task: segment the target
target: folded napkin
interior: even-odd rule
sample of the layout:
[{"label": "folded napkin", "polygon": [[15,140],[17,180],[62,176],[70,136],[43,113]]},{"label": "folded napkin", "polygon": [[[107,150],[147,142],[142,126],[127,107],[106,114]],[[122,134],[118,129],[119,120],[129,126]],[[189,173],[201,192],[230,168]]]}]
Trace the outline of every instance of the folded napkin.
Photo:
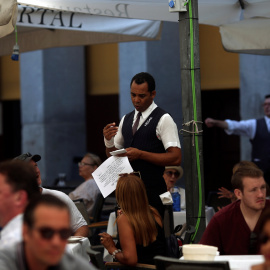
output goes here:
[{"label": "folded napkin", "polygon": [[159,195],[161,200],[164,205],[171,205],[173,204],[173,200],[170,192],[168,191],[164,193],[160,195]]}]

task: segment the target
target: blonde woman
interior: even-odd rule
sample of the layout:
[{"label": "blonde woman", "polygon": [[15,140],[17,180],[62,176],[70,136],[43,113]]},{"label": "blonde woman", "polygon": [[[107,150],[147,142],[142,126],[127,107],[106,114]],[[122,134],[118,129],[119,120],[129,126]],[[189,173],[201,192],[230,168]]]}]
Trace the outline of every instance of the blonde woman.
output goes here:
[{"label": "blonde woman", "polygon": [[166,255],[165,240],[162,220],[157,210],[150,206],[149,205],[144,184],[140,178],[133,174],[124,174],[119,177],[116,189],[116,199],[118,204],[121,209],[116,221],[118,227],[120,247],[116,247],[115,243],[110,235],[106,233],[101,233],[101,243],[116,260],[123,264],[130,265],[134,265],[137,263],[154,264],[153,257],[157,255]]}]

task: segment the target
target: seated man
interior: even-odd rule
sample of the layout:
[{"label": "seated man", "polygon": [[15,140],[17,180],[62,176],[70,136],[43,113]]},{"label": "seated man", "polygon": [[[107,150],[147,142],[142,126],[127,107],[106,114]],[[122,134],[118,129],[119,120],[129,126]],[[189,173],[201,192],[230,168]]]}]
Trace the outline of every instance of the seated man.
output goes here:
[{"label": "seated man", "polygon": [[[163,177],[166,183],[167,189],[167,191],[171,191],[169,190],[174,187],[177,181],[178,180],[182,178],[184,172],[181,166],[166,166],[163,175]],[[180,191],[179,192],[181,196],[181,209],[185,209],[186,208],[185,203],[185,189],[183,188],[178,187]]]},{"label": "seated man", "polygon": [[92,212],[97,196],[100,192],[100,191],[94,179],[93,178],[92,174],[98,167],[101,163],[101,162],[100,158],[96,155],[88,152],[78,164],[79,168],[79,175],[84,178],[85,181],[80,185],[73,191],[69,193],[69,197],[73,200],[79,199],[83,199],[84,202],[86,206],[86,209],[90,217],[92,214]]},{"label": "seated man", "polygon": [[71,214],[71,222],[72,234],[76,236],[83,236],[88,237],[89,230],[88,229],[87,223],[73,202],[69,197],[69,196],[62,192],[56,190],[46,189],[42,187],[41,186],[42,182],[39,168],[38,167],[37,162],[41,159],[41,155],[31,155],[30,153],[26,153],[14,158],[20,160],[21,160],[25,162],[28,162],[35,168],[36,172],[36,180],[40,188],[40,192],[43,194],[50,194],[55,196],[61,199],[62,200],[69,206]]},{"label": "seated man", "polygon": [[0,163],[0,227],[2,227],[1,235],[0,240],[0,248],[5,248],[8,246],[21,240],[22,236],[22,225],[23,213],[30,199],[34,198],[36,196],[40,196],[39,188],[36,181],[36,177],[35,172],[31,165],[24,166],[26,165],[19,161],[8,161]]},{"label": "seated man", "polygon": [[0,251],[0,269],[5,270],[9,269],[16,270],[21,270],[25,269],[34,270],[40,269],[44,270],[51,269],[67,269],[71,270],[75,269],[90,270],[96,270],[96,268],[92,266],[84,259],[65,252],[68,237],[71,235],[70,222],[70,215],[69,208],[63,201],[52,195],[41,195],[29,202],[25,210],[23,221],[23,242],[13,245],[6,249]]},{"label": "seated man", "polygon": [[207,227],[200,241],[201,244],[211,245],[217,247],[221,255],[240,255],[257,254],[257,244],[258,226],[261,215],[270,205],[270,201],[266,199],[266,183],[263,176],[263,173],[260,169],[251,167],[244,167],[239,169],[233,174],[231,182],[234,189],[234,193],[238,200],[226,206],[214,215]]}]

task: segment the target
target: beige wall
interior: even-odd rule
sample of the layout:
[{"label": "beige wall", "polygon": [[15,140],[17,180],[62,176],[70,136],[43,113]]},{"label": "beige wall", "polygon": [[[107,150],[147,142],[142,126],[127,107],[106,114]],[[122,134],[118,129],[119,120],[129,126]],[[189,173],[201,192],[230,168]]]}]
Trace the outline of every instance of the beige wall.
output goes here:
[{"label": "beige wall", "polygon": [[201,80],[201,90],[226,89],[232,89],[239,88],[239,55],[235,53],[230,53],[225,51],[222,45],[221,38],[218,27],[202,25],[201,24],[199,29],[200,35],[200,58]]},{"label": "beige wall", "polygon": [[20,86],[19,67],[19,61],[15,61],[11,60],[11,56],[5,56],[0,58],[0,100],[16,100],[20,99]]},{"label": "beige wall", "polygon": [[87,47],[87,85],[88,93],[91,95],[96,95],[117,94],[119,93],[118,70],[118,44],[105,44],[103,45],[93,45]]}]

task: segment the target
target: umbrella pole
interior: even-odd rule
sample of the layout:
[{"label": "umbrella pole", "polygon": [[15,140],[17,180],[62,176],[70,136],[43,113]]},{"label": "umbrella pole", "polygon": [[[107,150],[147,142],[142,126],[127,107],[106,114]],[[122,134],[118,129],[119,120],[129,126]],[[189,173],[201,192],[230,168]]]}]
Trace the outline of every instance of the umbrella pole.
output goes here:
[{"label": "umbrella pole", "polygon": [[198,0],[189,0],[187,6],[187,12],[179,12],[180,59],[181,73],[182,103],[183,126],[181,131],[183,135],[184,163],[185,171],[186,205],[187,228],[193,227],[195,233],[187,233],[184,243],[188,243],[192,242],[197,243],[200,239],[205,229],[205,213],[203,165],[202,132],[201,98],[200,77],[199,33],[198,12]]}]

